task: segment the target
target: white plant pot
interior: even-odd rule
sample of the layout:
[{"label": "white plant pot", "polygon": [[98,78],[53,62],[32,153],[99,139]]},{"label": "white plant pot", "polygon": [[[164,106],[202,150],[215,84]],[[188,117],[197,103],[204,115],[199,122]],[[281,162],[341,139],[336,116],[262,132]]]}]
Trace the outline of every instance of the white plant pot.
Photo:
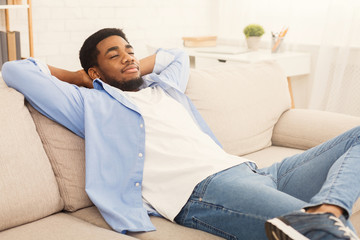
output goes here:
[{"label": "white plant pot", "polygon": [[258,50],[260,45],[261,37],[253,36],[249,37],[247,37],[246,40],[248,48],[249,49],[254,51]]}]

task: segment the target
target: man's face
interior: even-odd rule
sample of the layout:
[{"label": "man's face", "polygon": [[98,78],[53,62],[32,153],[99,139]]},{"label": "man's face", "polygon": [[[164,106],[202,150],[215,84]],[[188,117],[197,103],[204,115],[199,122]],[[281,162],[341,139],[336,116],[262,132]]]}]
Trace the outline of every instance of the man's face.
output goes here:
[{"label": "man's face", "polygon": [[137,91],[143,83],[140,73],[139,62],[134,55],[134,51],[131,45],[119,36],[114,35],[104,39],[97,44],[97,48],[99,52],[98,57],[97,55],[98,66],[93,67],[97,75],[96,77],[100,78],[105,82],[124,91]]}]

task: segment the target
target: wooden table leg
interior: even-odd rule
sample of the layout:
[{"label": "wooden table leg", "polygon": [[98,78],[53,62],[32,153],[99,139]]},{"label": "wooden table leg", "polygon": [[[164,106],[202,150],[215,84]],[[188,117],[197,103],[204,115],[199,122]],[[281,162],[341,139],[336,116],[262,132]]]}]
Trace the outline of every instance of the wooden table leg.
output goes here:
[{"label": "wooden table leg", "polygon": [[196,61],[195,56],[189,56],[190,64],[190,68],[195,68],[196,66]]},{"label": "wooden table leg", "polygon": [[33,35],[32,18],[32,2],[31,0],[27,0],[28,6],[28,23],[29,39],[29,47],[30,57],[34,57],[33,39]]},{"label": "wooden table leg", "polygon": [[292,109],[295,108],[292,89],[291,82],[291,81],[290,77],[287,77],[289,91],[291,99],[291,107]]}]

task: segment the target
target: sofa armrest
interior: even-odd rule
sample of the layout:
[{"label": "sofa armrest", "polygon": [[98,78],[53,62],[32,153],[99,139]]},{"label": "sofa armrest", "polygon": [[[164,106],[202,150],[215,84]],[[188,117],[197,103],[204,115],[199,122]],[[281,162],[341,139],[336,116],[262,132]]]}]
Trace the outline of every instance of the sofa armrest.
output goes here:
[{"label": "sofa armrest", "polygon": [[274,127],[272,138],[272,144],[276,146],[280,146],[301,149],[306,150],[328,140],[352,128],[360,125],[360,118],[342,114],[322,111],[303,109],[292,109],[283,113],[279,120]]}]

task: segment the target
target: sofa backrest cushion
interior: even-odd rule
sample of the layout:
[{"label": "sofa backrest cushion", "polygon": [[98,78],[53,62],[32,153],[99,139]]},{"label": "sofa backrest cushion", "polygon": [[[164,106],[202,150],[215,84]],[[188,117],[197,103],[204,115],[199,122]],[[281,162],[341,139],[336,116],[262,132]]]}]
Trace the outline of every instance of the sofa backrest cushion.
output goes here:
[{"label": "sofa backrest cushion", "polygon": [[35,123],[39,135],[43,143],[44,148],[53,168],[59,187],[61,196],[64,201],[65,205],[64,209],[68,211],[75,211],[79,209],[93,205],[85,191],[85,145],[84,140],[73,133],[61,125],[49,119],[41,114],[28,103],[26,104],[29,109]]},{"label": "sofa backrest cushion", "polygon": [[23,95],[13,89],[7,87],[0,78],[0,220],[0,231],[9,228],[37,220],[62,210],[64,205],[59,193],[58,186],[52,169],[34,125],[28,110],[24,105],[24,99]]},{"label": "sofa backrest cushion", "polygon": [[282,113],[286,110],[290,108],[290,97],[286,77],[279,65],[273,62],[262,62],[264,63],[243,64],[239,63],[235,64],[226,64],[210,68],[196,69],[192,69],[186,93],[193,102],[216,136],[226,152],[236,155],[244,155],[264,148],[271,145],[271,139],[273,128]]}]

